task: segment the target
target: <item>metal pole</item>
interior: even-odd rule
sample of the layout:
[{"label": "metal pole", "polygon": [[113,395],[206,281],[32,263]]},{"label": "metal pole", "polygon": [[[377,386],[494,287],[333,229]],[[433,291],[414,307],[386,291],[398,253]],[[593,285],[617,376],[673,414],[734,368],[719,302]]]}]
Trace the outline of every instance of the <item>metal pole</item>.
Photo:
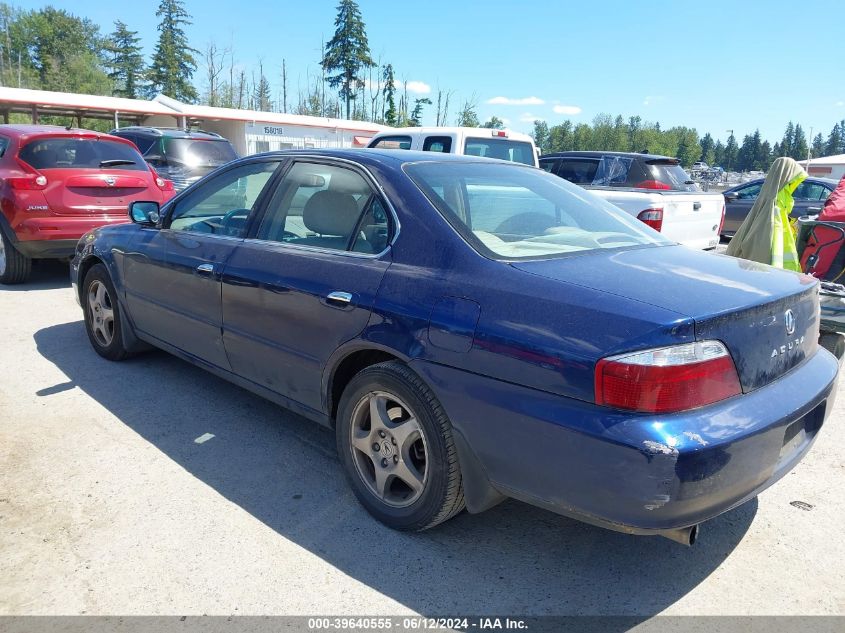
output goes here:
[{"label": "metal pole", "polygon": [[114,129],[119,129],[119,113],[116,109],[114,112]]}]

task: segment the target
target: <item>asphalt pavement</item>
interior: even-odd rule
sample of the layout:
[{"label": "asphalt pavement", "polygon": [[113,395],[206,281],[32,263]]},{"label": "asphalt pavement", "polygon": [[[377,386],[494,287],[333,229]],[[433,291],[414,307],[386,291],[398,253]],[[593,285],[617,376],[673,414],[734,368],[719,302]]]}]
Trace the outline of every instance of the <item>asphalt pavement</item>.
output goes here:
[{"label": "asphalt pavement", "polygon": [[845,614],[845,420],[842,396],[810,454],[794,471],[755,500],[703,525],[697,544],[689,549],[660,537],[636,537],[606,531],[512,501],[479,515],[463,514],[438,528],[419,534],[396,533],[371,520],[347,487],[336,456],[331,432],[162,352],[152,352],[118,364],[102,360],[90,347],[62,264],[37,264],[32,283],[0,290],[0,614],[427,614],[615,614],[648,617],[658,614]]}]

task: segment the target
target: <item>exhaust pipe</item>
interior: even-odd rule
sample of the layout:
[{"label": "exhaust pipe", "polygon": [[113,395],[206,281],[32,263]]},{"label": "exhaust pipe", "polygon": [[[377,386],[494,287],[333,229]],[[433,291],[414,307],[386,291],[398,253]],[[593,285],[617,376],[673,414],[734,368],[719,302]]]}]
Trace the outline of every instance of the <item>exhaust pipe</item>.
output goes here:
[{"label": "exhaust pipe", "polygon": [[692,546],[697,539],[699,527],[698,525],[693,525],[693,526],[660,532],[659,535],[686,546]]}]

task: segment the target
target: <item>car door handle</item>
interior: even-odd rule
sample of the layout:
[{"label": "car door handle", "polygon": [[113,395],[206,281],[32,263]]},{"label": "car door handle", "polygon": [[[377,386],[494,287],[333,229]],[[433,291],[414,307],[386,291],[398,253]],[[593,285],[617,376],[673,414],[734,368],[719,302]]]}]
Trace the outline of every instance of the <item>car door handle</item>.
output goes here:
[{"label": "car door handle", "polygon": [[334,291],[329,293],[326,298],[327,302],[338,305],[347,305],[351,303],[353,297],[351,293],[340,291]]},{"label": "car door handle", "polygon": [[810,206],[806,208],[807,211],[816,212],[820,212],[822,209],[822,207]]},{"label": "car door handle", "polygon": [[210,275],[214,273],[215,266],[211,263],[205,263],[198,265],[195,271],[201,275]]}]

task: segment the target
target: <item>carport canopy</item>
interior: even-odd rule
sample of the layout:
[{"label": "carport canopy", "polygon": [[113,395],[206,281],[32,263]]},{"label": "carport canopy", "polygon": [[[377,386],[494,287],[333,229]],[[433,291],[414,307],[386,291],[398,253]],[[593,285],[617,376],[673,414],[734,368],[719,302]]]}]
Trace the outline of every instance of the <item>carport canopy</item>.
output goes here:
[{"label": "carport canopy", "polygon": [[144,100],[105,96],[36,90],[20,88],[0,87],[0,110],[4,123],[9,123],[9,116],[13,113],[29,114],[33,123],[38,124],[40,116],[68,116],[76,119],[77,124],[81,127],[83,118],[106,120],[112,121],[115,128],[120,127],[121,121],[134,125],[141,124],[146,117],[154,115],[163,115],[173,117],[176,124],[184,123],[179,113],[157,101]]}]

